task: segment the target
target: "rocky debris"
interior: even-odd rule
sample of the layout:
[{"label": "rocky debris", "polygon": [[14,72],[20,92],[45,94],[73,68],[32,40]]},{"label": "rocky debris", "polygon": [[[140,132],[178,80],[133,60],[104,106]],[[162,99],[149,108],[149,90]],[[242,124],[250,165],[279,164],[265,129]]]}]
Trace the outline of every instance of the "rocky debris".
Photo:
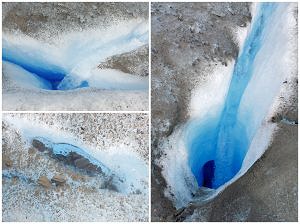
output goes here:
[{"label": "rocky debris", "polygon": [[105,181],[102,187],[102,188],[118,192],[119,191],[117,187],[113,182],[113,177],[110,177],[109,179]]},{"label": "rocky debris", "polygon": [[9,168],[13,165],[13,161],[8,157],[7,156],[3,156],[2,160],[3,164],[4,165],[8,168]]},{"label": "rocky debris", "polygon": [[57,185],[62,185],[66,182],[66,178],[64,176],[60,175],[56,175],[52,177],[51,182],[55,183]]},{"label": "rocky debris", "polygon": [[143,46],[130,52],[124,53],[119,55],[115,55],[106,59],[106,61],[98,65],[99,70],[100,69],[114,69],[122,71],[122,72],[131,74],[139,76],[145,77],[149,75],[149,62],[148,64],[149,60],[148,54],[149,56],[149,50],[147,45]]},{"label": "rocky debris", "polygon": [[212,11],[211,14],[216,16],[219,17],[225,17],[226,15],[224,12],[220,11]]},{"label": "rocky debris", "polygon": [[33,139],[32,142],[32,146],[37,149],[37,150],[41,152],[47,151],[51,150],[47,147],[46,147],[44,143],[36,139]]},{"label": "rocky debris", "polygon": [[70,176],[72,180],[76,181],[85,182],[86,180],[85,176],[82,175],[77,173],[71,173]]},{"label": "rocky debris", "polygon": [[138,18],[148,19],[148,3],[144,3],[140,2],[136,3],[125,2],[115,3],[95,3],[81,2],[47,3],[24,3],[7,3],[9,2],[3,4],[3,31],[20,31],[34,38],[45,40],[58,36],[62,32],[70,32],[79,31],[84,29],[104,27],[108,26],[120,20],[124,20]]},{"label": "rocky debris", "polygon": [[28,150],[28,154],[30,155],[34,155],[36,152],[37,151],[36,148],[32,147],[31,146]]},{"label": "rocky debris", "polygon": [[68,156],[68,157],[70,161],[74,161],[81,158],[83,157],[75,152],[70,152]]},{"label": "rocky debris", "polygon": [[197,207],[194,205],[190,205],[189,207],[185,208],[178,209],[175,214],[171,215],[168,217],[168,221],[172,221],[181,222],[185,221],[186,217],[187,217],[193,214],[194,210]]},{"label": "rocky debris", "polygon": [[246,27],[247,25],[248,24],[244,22],[240,22],[238,25],[241,27]]},{"label": "rocky debris", "polygon": [[74,161],[74,165],[79,168],[83,168],[87,167],[90,163],[88,159],[84,158],[80,158]]},{"label": "rocky debris", "polygon": [[[7,115],[19,119],[27,118],[31,122],[37,122],[47,126],[54,126],[59,130],[69,132],[78,137],[80,141],[85,143],[88,142],[92,147],[103,148],[118,147],[119,143],[123,144],[125,139],[125,144],[127,144],[126,139],[131,138],[136,144],[132,145],[134,151],[147,161],[149,152],[148,147],[148,142],[149,128],[148,130],[149,119],[148,114],[140,113],[142,114],[123,114],[95,113],[91,114],[87,113],[77,114],[76,115],[67,113],[53,113],[45,115],[46,114],[20,114],[19,113]],[[80,128],[84,126],[84,131]]]},{"label": "rocky debris", "polygon": [[46,188],[50,188],[52,184],[51,183],[47,177],[45,176],[41,176],[38,180],[38,184],[39,184]]},{"label": "rocky debris", "polygon": [[[54,154],[52,148],[47,147],[44,143],[37,139],[33,139],[32,142],[32,146],[37,149],[41,152],[48,152],[50,156],[51,157],[57,159],[75,167],[86,171],[90,174],[93,174],[97,172],[100,173],[102,172],[102,169],[96,165],[90,162],[90,160],[79,154],[75,152],[71,152],[65,156],[66,155],[58,154]],[[67,143],[65,147],[68,147]]]},{"label": "rocky debris", "polygon": [[282,115],[278,113],[276,114],[275,115],[271,117],[271,122],[273,123],[277,123],[281,121],[283,117],[282,116]]},{"label": "rocky debris", "polygon": [[101,168],[91,163],[89,163],[85,168],[90,172],[96,172],[96,171],[101,173],[102,172]]},{"label": "rocky debris", "polygon": [[276,113],[275,115],[271,117],[271,122],[274,123],[278,123],[280,122],[291,125],[298,125],[298,118],[296,117],[289,118],[288,116],[280,114],[281,113]]},{"label": "rocky debris", "polygon": [[71,152],[65,157],[60,156],[60,158],[66,161],[67,163],[72,165],[80,169],[83,169],[91,173],[94,172],[102,172],[101,168],[94,164],[90,162],[90,160],[75,152]]}]

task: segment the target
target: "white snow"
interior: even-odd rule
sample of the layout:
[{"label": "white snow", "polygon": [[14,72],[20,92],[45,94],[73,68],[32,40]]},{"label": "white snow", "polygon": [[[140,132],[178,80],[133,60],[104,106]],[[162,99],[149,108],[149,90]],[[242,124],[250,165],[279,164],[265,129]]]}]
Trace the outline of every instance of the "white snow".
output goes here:
[{"label": "white snow", "polygon": [[[102,69],[94,68],[96,69],[92,69],[89,77],[85,80],[88,81],[90,87],[92,87],[112,90],[110,89],[123,90],[143,90],[148,89],[148,84],[149,80],[148,77],[142,77],[125,73],[121,71],[113,69]],[[69,84],[69,80],[65,84],[64,88],[68,88]],[[60,84],[64,86],[64,83]]]},{"label": "white snow", "polygon": [[184,140],[184,126],[176,129],[173,133],[160,147],[169,150],[165,150],[165,155],[160,158],[157,162],[162,168],[162,173],[168,185],[168,189],[165,191],[165,195],[173,200],[176,208],[181,208],[193,199],[191,193],[196,191],[198,187],[196,180],[193,175],[188,165],[188,156]]},{"label": "white snow", "polygon": [[232,74],[234,67],[234,60],[228,63],[227,67],[223,65],[219,64],[215,67],[215,69],[212,74],[209,75],[204,83],[195,88],[192,93],[190,105],[190,116],[191,120],[194,119],[205,119],[208,115],[212,117],[221,112],[222,107],[221,109],[220,105],[222,105],[226,96],[230,83]]},{"label": "white snow", "polygon": [[3,73],[10,74],[10,81],[14,83],[12,84],[16,86],[21,86],[24,88],[33,89],[31,88],[38,89],[52,89],[51,84],[47,81],[34,74],[29,72],[21,67],[9,62],[4,61],[2,64],[3,68]]},{"label": "white snow", "polygon": [[93,88],[81,88],[70,91],[55,91],[25,90],[14,92],[16,91],[3,92],[3,110],[10,111],[22,111],[26,110],[33,111],[48,111],[46,110],[55,111],[144,111],[148,110],[149,103],[148,98],[148,91],[133,91],[111,90],[101,90]]}]

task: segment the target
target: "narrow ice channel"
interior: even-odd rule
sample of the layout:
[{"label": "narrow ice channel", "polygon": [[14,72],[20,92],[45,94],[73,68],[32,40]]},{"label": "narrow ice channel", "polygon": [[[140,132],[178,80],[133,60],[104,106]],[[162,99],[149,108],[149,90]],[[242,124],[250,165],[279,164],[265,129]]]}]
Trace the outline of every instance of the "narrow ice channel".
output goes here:
[{"label": "narrow ice channel", "polygon": [[132,51],[148,43],[148,26],[146,21],[133,20],[119,24],[106,30],[88,30],[81,32],[58,36],[55,44],[48,44],[28,37],[20,34],[3,34],[2,43],[2,58],[4,66],[9,74],[11,74],[11,78],[21,84],[49,90],[67,90],[85,87],[94,87],[102,89],[135,90],[146,90],[148,87],[148,79],[144,77],[139,77],[116,70],[108,69],[98,69],[97,66],[107,58],[114,55]]},{"label": "narrow ice channel", "polygon": [[252,141],[263,120],[267,114],[283,80],[284,70],[284,65],[280,67],[288,49],[287,44],[288,41],[287,34],[283,32],[285,17],[287,13],[288,4],[278,3],[262,3],[259,4],[257,13],[254,18],[250,32],[247,37],[242,50],[235,64],[230,84],[221,113],[216,116],[196,121],[190,122],[186,134],[186,142],[189,156],[188,161],[190,167],[193,174],[197,180],[199,186],[216,189],[223,185],[235,176],[241,168],[245,157]]}]

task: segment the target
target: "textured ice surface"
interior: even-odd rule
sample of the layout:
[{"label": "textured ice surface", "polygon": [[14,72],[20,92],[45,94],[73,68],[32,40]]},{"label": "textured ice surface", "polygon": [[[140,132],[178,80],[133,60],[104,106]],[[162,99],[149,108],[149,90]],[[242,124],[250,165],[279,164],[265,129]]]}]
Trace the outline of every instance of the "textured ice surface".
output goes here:
[{"label": "textured ice surface", "polygon": [[48,90],[52,89],[52,83],[48,81],[41,77],[29,72],[23,68],[19,66],[9,62],[3,61],[2,66],[3,64],[3,72],[5,73],[9,73],[10,75],[10,81],[14,83],[14,84],[18,86],[23,86],[21,87],[26,88],[33,89],[31,88],[40,89],[44,89]]}]

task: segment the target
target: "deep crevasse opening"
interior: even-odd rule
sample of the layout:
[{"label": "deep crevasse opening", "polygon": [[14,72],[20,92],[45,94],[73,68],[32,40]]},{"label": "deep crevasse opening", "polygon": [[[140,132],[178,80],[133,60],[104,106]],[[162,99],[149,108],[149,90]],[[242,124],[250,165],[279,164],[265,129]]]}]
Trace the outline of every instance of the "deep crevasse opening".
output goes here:
[{"label": "deep crevasse opening", "polygon": [[[274,123],[268,122],[278,108],[280,94],[289,97],[290,92],[282,83],[286,80],[292,80],[296,66],[297,57],[293,50],[298,48],[295,33],[296,21],[294,17],[294,3],[258,3],[253,14],[253,19],[245,41],[240,51],[239,60],[242,56],[247,46],[250,54],[257,51],[254,57],[247,56],[246,63],[241,67],[230,62],[227,67],[219,66],[210,74],[208,82],[195,89],[192,94],[190,108],[190,118],[186,123],[175,128],[173,133],[160,146],[166,154],[158,161],[162,169],[162,173],[168,184],[166,195],[174,201],[174,205],[178,208],[185,206],[192,201],[201,203],[214,197],[225,188],[247,172],[250,167],[259,159],[267,148],[276,127]],[[258,45],[249,49],[250,43],[246,44],[255,29],[254,25],[264,24],[256,34],[260,34]],[[237,72],[237,68],[244,69],[249,76],[248,78]],[[235,86],[242,79],[243,87]],[[261,23],[256,22],[259,18],[263,19]],[[233,74],[241,75],[233,79]],[[233,91],[230,95],[228,90]]]},{"label": "deep crevasse opening", "polygon": [[[148,89],[148,78],[136,76],[112,69],[98,69],[97,65],[102,62],[107,58],[114,55],[120,54],[134,50],[148,43],[148,22],[137,20],[132,21],[124,22],[116,26],[111,27],[106,30],[89,30],[79,33],[68,34],[57,38],[57,42],[55,46],[41,42],[19,34],[14,35],[10,34],[4,34],[3,37],[2,57],[4,66],[19,84],[21,79],[24,85],[43,89],[54,90],[67,90],[85,87],[94,87],[102,89],[143,90]],[[17,71],[18,75],[13,75]],[[30,83],[34,79],[34,84]],[[30,82],[27,84],[23,81]]]},{"label": "deep crevasse opening", "polygon": [[[230,84],[223,107],[216,116],[208,116],[204,119],[191,121],[186,130],[186,145],[188,152],[188,163],[197,181],[198,185],[210,188],[216,189],[232,179],[238,173],[242,166],[246,154],[253,138],[260,125],[267,113],[279,89],[282,78],[284,65],[280,68],[282,57],[286,54],[288,41],[287,34],[282,33],[282,28],[285,21],[284,17],[287,13],[288,4],[276,3],[261,3],[254,18],[250,32],[247,37],[242,50],[235,64]],[[257,98],[257,93],[263,94]],[[267,85],[268,81],[273,87]]]}]

